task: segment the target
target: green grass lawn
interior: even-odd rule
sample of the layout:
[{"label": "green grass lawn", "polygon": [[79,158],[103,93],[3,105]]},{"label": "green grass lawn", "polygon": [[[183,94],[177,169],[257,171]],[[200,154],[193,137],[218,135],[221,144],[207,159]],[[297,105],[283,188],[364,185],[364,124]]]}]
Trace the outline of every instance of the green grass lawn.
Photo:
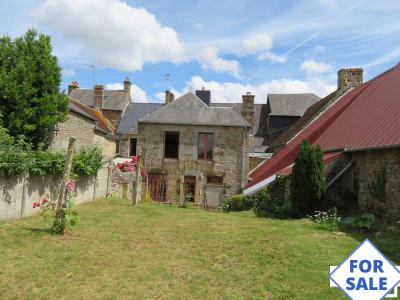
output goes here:
[{"label": "green grass lawn", "polygon": [[[329,288],[328,274],[330,265],[337,265],[365,237],[360,233],[329,232],[319,229],[307,220],[280,220],[256,218],[252,212],[228,213],[205,212],[199,209],[171,207],[155,204],[142,204],[134,208],[127,201],[116,199],[106,199],[76,207],[81,217],[81,222],[70,235],[64,237],[50,236],[43,218],[39,217],[0,223],[0,299],[196,299],[346,299],[337,288]],[[368,236],[396,263],[400,262],[400,237],[385,233],[378,237]]]}]

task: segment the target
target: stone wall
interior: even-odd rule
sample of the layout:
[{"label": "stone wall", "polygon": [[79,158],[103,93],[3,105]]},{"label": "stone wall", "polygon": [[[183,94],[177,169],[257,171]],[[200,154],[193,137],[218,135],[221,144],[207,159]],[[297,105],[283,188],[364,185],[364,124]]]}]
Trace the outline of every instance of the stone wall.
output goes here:
[{"label": "stone wall", "polygon": [[93,144],[100,148],[105,156],[110,157],[112,157],[116,155],[116,140],[107,138],[102,134],[95,132],[93,139]]},{"label": "stone wall", "polygon": [[[391,223],[400,221],[400,149],[393,149],[391,150],[383,150],[359,152],[352,153],[352,157],[355,163],[354,166],[354,174],[355,186],[357,194],[357,199],[358,205],[361,211],[368,211],[372,212],[382,220]],[[369,188],[376,175],[381,165],[385,160],[387,163],[387,180],[385,196],[383,200],[378,200],[371,195]]]},{"label": "stone wall", "polygon": [[255,168],[260,164],[265,161],[266,158],[261,157],[253,156],[250,155],[249,160],[249,172],[253,170]]},{"label": "stone wall", "polygon": [[129,156],[129,142],[130,138],[138,138],[138,135],[136,134],[123,134],[125,135],[121,135],[120,139],[119,150],[120,157],[128,158]]},{"label": "stone wall", "polygon": [[66,121],[58,124],[58,131],[53,133],[50,138],[50,148],[55,151],[61,151],[67,149],[70,137],[74,137],[76,141],[77,148],[93,145],[94,133],[94,121],[84,117],[71,111],[70,112]]},{"label": "stone wall", "polygon": [[[239,192],[246,181],[249,168],[248,163],[249,133],[249,128],[244,133],[244,128],[238,127],[203,126],[148,124],[141,123],[139,126],[139,133],[138,150],[140,154],[143,148],[146,150],[146,170],[148,174],[153,172],[166,174],[167,192],[167,201],[175,201],[183,198],[182,188],[184,176],[196,176],[196,190],[195,201],[203,204],[204,196],[207,186],[206,180],[207,176],[218,176],[223,177],[224,196],[231,195]],[[214,133],[214,144],[213,161],[198,160],[198,133]],[[164,159],[164,140],[166,131],[180,131],[179,146],[179,159]],[[243,143],[243,136],[246,138]]]},{"label": "stone wall", "polygon": [[[35,176],[19,175],[11,177],[0,177],[0,220],[14,219],[24,217],[31,216],[39,213],[39,210],[32,207],[33,203],[43,198],[57,199],[58,189],[61,181],[60,177],[49,176]],[[105,166],[99,170],[97,176],[84,176],[77,179],[76,184],[76,195],[75,202],[79,204],[95,200],[95,199],[105,197],[107,193],[107,186],[109,179],[109,174],[108,167]]]}]

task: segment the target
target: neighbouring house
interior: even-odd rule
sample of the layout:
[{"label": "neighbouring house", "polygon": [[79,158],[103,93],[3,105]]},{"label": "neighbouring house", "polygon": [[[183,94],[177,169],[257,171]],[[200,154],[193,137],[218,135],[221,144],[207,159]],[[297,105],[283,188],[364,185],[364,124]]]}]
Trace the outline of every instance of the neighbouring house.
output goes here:
[{"label": "neighbouring house", "polygon": [[192,93],[188,93],[174,100],[170,93],[166,92],[166,104],[140,118],[137,123],[137,146],[137,152],[145,156],[145,166],[147,175],[148,191],[142,191],[142,196],[148,192],[154,201],[181,201],[185,198],[200,204],[205,203],[212,208],[220,205],[223,197],[240,192],[247,180],[248,168],[248,154],[254,114],[254,96],[249,94],[244,95],[241,113],[239,113],[231,107],[216,107]]},{"label": "neighbouring house", "polygon": [[134,156],[138,154],[138,121],[148,114],[156,110],[163,105],[160,103],[130,103],[127,107],[120,122],[116,132],[119,136],[119,157],[126,158]]},{"label": "neighbouring house", "polygon": [[74,137],[76,140],[77,148],[94,146],[94,145],[98,146],[107,157],[111,157],[115,156],[117,139],[114,133],[115,129],[113,125],[106,119],[102,113],[91,108],[69,97],[69,114],[66,121],[56,125],[50,136],[50,148],[55,151],[61,151],[67,149],[70,137]]},{"label": "neighbouring house", "polygon": [[74,80],[68,87],[68,95],[72,98],[93,109],[102,113],[111,123],[116,129],[120,122],[122,115],[129,103],[131,103],[131,81],[127,76],[123,83],[123,90],[105,90],[103,85],[95,85],[94,89],[80,88],[78,83]]},{"label": "neighbouring house", "polygon": [[294,160],[302,140],[307,139],[313,144],[319,144],[324,152],[324,161],[327,180],[327,199],[344,209],[355,209],[374,213],[383,220],[390,222],[397,222],[400,218],[400,135],[400,63],[375,78],[363,83],[363,70],[358,68],[342,69],[338,71],[338,86],[337,90],[310,107],[301,118],[286,132],[271,145],[275,153],[273,157],[259,166],[249,174],[250,182],[245,186],[244,193],[251,194],[272,183],[279,176],[286,178],[285,187],[279,189],[281,197],[288,198],[290,177]]}]

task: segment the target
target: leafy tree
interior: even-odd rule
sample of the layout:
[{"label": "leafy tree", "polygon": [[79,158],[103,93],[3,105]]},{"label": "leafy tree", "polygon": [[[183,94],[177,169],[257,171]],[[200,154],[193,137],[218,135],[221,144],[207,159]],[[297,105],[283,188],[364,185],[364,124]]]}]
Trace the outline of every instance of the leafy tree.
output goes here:
[{"label": "leafy tree", "polygon": [[325,177],[323,173],[324,166],[323,163],[323,153],[319,145],[313,146],[307,140],[303,140],[300,146],[300,148],[296,157],[291,178],[291,199],[295,213],[305,214],[313,212],[321,207],[323,197],[326,191],[326,186]]},{"label": "leafy tree", "polygon": [[40,34],[35,30],[29,30],[21,37],[12,40],[9,36],[0,37],[0,111],[2,122],[12,136],[22,136],[36,148],[42,143],[47,145],[50,131],[56,123],[65,120],[68,112],[68,98],[59,91],[61,79],[61,69],[56,58],[53,54],[49,35]]}]

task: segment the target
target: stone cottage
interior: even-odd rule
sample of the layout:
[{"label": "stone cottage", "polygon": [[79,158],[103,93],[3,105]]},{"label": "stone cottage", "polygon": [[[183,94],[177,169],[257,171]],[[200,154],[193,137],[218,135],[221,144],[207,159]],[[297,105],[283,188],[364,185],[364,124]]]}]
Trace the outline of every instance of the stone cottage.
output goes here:
[{"label": "stone cottage", "polygon": [[249,144],[254,114],[254,96],[249,94],[243,96],[243,104],[241,113],[236,112],[232,107],[224,108],[211,106],[192,93],[188,93],[168,103],[140,119],[138,123],[138,153],[145,156],[145,162],[148,192],[154,201],[182,201],[184,197],[188,198],[197,203],[205,203],[209,206],[219,206],[224,196],[238,193],[247,181]]},{"label": "stone cottage", "polygon": [[68,96],[93,109],[102,113],[111,123],[116,129],[118,126],[122,115],[129,103],[131,103],[131,81],[127,76],[123,83],[123,90],[106,90],[102,84],[95,85],[94,89],[86,88],[80,88],[78,83],[74,80],[68,87]]},{"label": "stone cottage", "polygon": [[111,123],[99,112],[86,106],[70,97],[69,100],[69,114],[66,121],[57,124],[52,132],[50,136],[50,148],[54,151],[62,151],[67,149],[70,137],[74,137],[76,140],[77,148],[85,147],[89,147],[94,145],[98,146],[107,157],[111,157],[115,156],[117,139],[114,133],[115,129]]},{"label": "stone cottage", "polygon": [[[327,198],[333,201],[336,206],[365,212],[372,212],[386,222],[396,222],[400,220],[400,164],[400,117],[400,63],[370,81],[363,83],[363,70],[358,68],[342,69],[338,71],[338,86],[337,90],[310,107],[303,116],[292,127],[273,143],[275,153],[271,160],[265,162],[249,174],[251,180],[244,189],[244,194],[251,194],[274,182],[278,176],[283,176],[289,182],[293,163],[302,140],[307,139],[313,144],[319,144],[324,152],[324,160],[328,191]],[[280,197],[288,198],[288,189],[281,189],[282,193]],[[378,176],[386,179],[378,182]]]}]

